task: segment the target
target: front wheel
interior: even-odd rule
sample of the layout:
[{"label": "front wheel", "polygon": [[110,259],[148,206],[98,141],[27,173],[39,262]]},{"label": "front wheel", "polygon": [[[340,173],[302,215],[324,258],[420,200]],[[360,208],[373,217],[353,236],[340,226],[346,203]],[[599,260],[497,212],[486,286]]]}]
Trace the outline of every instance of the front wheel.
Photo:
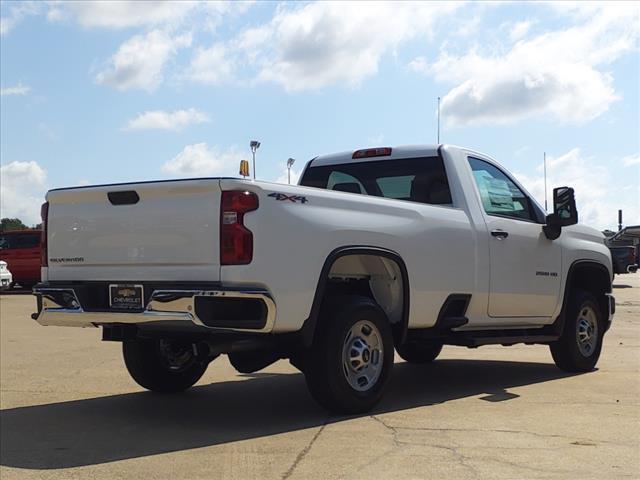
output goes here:
[{"label": "front wheel", "polygon": [[605,328],[598,302],[595,296],[587,292],[578,291],[571,294],[566,314],[564,329],[560,339],[550,344],[550,349],[555,363],[561,369],[570,372],[585,372],[593,370],[600,356]]},{"label": "front wheel", "polygon": [[159,339],[138,339],[123,342],[123,355],[126,367],[132,378],[141,386],[152,391],[164,393],[171,393],[183,391],[194,385],[202,376],[207,368],[207,364],[197,359],[193,352],[193,347],[190,343]]},{"label": "front wheel", "polygon": [[392,369],[394,352],[392,332],[385,313],[374,301],[366,297],[346,296],[335,300],[331,305],[324,309],[319,321],[318,330],[312,346],[305,356],[305,376],[310,392],[319,404],[331,411],[350,414],[367,412],[381,399]]}]

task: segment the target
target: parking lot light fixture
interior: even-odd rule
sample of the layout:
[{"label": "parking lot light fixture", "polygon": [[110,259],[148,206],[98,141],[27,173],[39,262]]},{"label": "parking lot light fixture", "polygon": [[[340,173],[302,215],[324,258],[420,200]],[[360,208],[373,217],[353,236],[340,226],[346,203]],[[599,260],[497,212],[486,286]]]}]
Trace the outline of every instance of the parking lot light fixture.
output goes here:
[{"label": "parking lot light fixture", "polygon": [[287,161],[288,179],[288,184],[292,183],[291,182],[291,168],[295,162],[295,159],[294,159],[290,157]]},{"label": "parking lot light fixture", "polygon": [[261,144],[259,141],[253,140],[251,141],[250,142],[250,146],[253,158],[253,175],[254,181],[256,178],[256,162],[255,164],[256,152],[258,148],[259,148]]}]

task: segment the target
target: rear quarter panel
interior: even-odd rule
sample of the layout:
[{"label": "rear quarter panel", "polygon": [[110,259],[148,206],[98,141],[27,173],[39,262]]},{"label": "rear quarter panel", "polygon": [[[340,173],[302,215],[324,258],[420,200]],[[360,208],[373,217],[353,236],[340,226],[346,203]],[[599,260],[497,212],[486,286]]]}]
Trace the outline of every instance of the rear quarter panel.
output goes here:
[{"label": "rear quarter panel", "polygon": [[[369,246],[385,248],[397,253],[405,260],[410,284],[410,327],[426,327],[435,324],[439,308],[451,292],[472,292],[475,277],[466,270],[473,269],[474,237],[466,213],[461,209],[420,204],[363,195],[287,185],[221,180],[222,190],[242,188],[256,192],[260,200],[259,210],[245,214],[245,224],[254,234],[254,257],[251,264],[244,266],[221,266],[221,279],[223,283],[261,285],[271,290],[277,305],[276,331],[297,331],[309,314],[322,268],[326,259],[334,249],[345,246]],[[270,197],[271,193],[305,197],[306,202]]]}]

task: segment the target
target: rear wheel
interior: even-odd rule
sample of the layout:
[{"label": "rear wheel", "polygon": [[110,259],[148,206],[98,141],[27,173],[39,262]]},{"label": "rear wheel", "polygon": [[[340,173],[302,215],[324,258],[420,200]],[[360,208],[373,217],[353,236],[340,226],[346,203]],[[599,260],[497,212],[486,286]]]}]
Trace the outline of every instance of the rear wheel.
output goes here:
[{"label": "rear wheel", "polygon": [[569,372],[582,372],[591,371],[595,366],[601,353],[602,343],[605,328],[600,309],[596,297],[589,292],[578,291],[573,293],[569,301],[563,333],[559,340],[550,345],[551,352],[555,363],[560,368]]},{"label": "rear wheel", "polygon": [[439,342],[408,342],[395,348],[398,353],[406,362],[414,364],[424,364],[433,362],[441,352],[443,345]]},{"label": "rear wheel", "polygon": [[313,345],[306,355],[304,372],[309,389],[316,401],[329,410],[340,413],[360,413],[368,411],[381,399],[393,366],[393,345],[392,332],[384,312],[374,301],[366,297],[348,296],[335,300],[330,307],[323,309]]},{"label": "rear wheel", "polygon": [[196,358],[193,351],[193,345],[189,343],[160,339],[137,339],[123,342],[123,355],[126,367],[133,379],[141,386],[151,391],[167,393],[184,391],[194,385],[202,376],[206,370],[207,365]]}]

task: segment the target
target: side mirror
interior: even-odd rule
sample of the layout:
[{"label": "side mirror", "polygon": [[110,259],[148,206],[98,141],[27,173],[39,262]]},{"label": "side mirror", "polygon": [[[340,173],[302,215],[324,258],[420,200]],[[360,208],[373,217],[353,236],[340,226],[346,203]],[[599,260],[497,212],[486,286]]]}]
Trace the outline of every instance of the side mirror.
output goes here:
[{"label": "side mirror", "polygon": [[546,216],[546,224],[543,228],[544,233],[548,239],[553,240],[557,239],[560,235],[562,226],[569,226],[578,223],[578,215],[575,200],[574,190],[569,187],[558,187],[553,190],[553,198],[554,212]]}]

